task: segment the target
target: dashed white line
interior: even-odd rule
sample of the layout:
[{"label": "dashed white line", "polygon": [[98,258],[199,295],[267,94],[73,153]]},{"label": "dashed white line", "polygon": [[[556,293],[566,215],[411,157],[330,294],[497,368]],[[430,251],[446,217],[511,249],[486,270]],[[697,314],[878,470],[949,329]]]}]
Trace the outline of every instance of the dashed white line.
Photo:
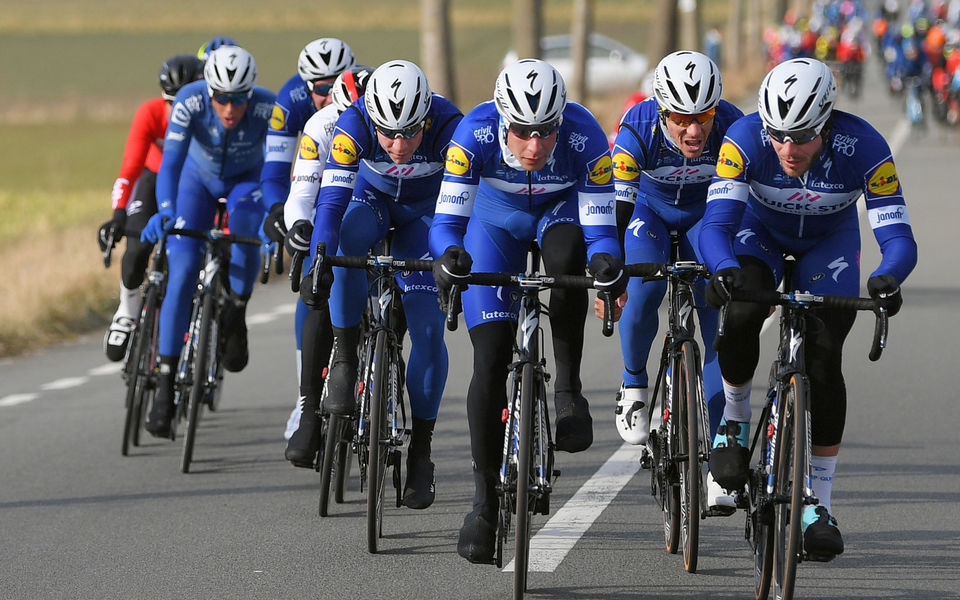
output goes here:
[{"label": "dashed white line", "polygon": [[0,398],[0,407],[12,406],[24,403],[29,402],[39,397],[39,393],[21,393],[19,394],[13,394]]},{"label": "dashed white line", "polygon": [[77,387],[87,382],[91,378],[84,376],[79,377],[73,377],[63,378],[41,385],[40,389],[43,391],[62,390]]}]

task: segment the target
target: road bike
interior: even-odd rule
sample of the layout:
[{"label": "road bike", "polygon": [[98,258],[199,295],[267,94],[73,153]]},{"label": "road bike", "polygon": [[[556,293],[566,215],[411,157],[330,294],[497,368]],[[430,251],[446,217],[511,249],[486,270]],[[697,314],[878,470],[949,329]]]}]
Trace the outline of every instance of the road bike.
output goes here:
[{"label": "road bike", "polygon": [[[357,393],[357,412],[351,416],[328,415],[322,443],[320,513],[325,514],[332,481],[337,501],[341,502],[345,479],[348,471],[347,447],[357,454],[362,490],[366,489],[366,528],[367,548],[370,553],[378,552],[383,530],[383,509],[385,501],[387,473],[392,469],[391,481],[396,493],[396,507],[402,506],[401,465],[401,448],[406,445],[410,435],[404,398],[405,368],[402,354],[405,329],[400,288],[394,275],[401,271],[431,271],[433,260],[392,257],[389,253],[389,236],[378,249],[384,253],[365,256],[337,256],[325,254],[325,245],[319,243],[311,271],[314,291],[319,287],[319,275],[326,266],[366,269],[370,286],[359,350]],[[327,394],[325,382],[323,399]]]},{"label": "road bike", "polygon": [[[651,470],[651,491],[663,513],[663,527],[666,550],[673,555],[681,548],[686,571],[695,573],[697,569],[700,521],[712,513],[707,509],[705,473],[708,464],[711,444],[703,382],[701,351],[695,339],[696,327],[693,315],[696,308],[693,285],[708,275],[707,267],[695,261],[678,261],[679,237],[675,230],[671,234],[670,264],[659,265],[655,274],[644,277],[644,281],[667,280],[668,323],[651,401],[648,407],[648,422],[653,423],[655,411],[660,410],[660,426],[650,432],[649,442],[642,454],[640,465]],[[634,265],[628,265],[628,273]]]},{"label": "road bike", "polygon": [[[872,362],[878,360],[887,341],[888,314],[876,299],[813,294],[796,291],[784,293],[771,290],[734,290],[731,300],[781,307],[779,346],[770,370],[769,387],[762,413],[750,447],[751,467],[746,490],[741,492],[741,499],[747,499],[745,536],[753,551],[755,559],[755,599],[766,599],[772,582],[776,600],[790,600],[793,596],[797,565],[803,560],[824,561],[834,558],[803,551],[802,515],[805,508],[819,503],[811,488],[810,462],[811,448],[809,381],[805,365],[805,343],[812,311],[821,307],[875,312],[876,320],[873,339],[869,357]],[[723,335],[726,305],[720,311],[718,337]]]},{"label": "road bike", "polygon": [[172,229],[167,235],[179,235],[202,240],[205,246],[203,262],[198,276],[185,343],[180,355],[174,380],[176,416],[171,422],[170,437],[175,440],[178,424],[185,421],[185,429],[180,465],[182,473],[188,473],[193,457],[197,426],[203,404],[211,411],[217,410],[223,376],[223,317],[230,290],[229,271],[231,244],[237,243],[261,246],[260,238],[227,233],[219,224],[223,222],[222,217],[217,219],[218,225],[209,230]]},{"label": "road bike", "polygon": [[[532,517],[537,514],[548,516],[553,483],[560,473],[554,466],[554,445],[546,396],[546,385],[550,378],[542,351],[544,343],[539,320],[548,310],[539,299],[540,292],[552,288],[596,288],[593,277],[569,275],[544,275],[539,272],[539,251],[535,246],[531,252],[530,273],[472,273],[465,278],[465,284],[519,289],[519,328],[513,349],[515,360],[510,366],[511,381],[507,407],[503,411],[504,432],[503,455],[497,487],[499,506],[494,563],[499,568],[503,567],[504,546],[512,528],[514,532],[514,566],[513,597],[521,599],[528,588],[528,576]],[[607,292],[599,292],[604,301],[603,333],[607,336],[613,333],[612,303]],[[448,313],[447,329],[456,329],[457,286],[446,301]]]}]

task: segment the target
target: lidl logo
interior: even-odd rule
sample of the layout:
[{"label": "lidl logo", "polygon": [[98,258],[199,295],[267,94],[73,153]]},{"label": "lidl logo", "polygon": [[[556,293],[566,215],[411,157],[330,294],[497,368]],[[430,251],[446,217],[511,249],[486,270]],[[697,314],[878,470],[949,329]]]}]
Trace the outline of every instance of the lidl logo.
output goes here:
[{"label": "lidl logo", "polygon": [[899,187],[899,179],[894,164],[890,161],[886,161],[876,168],[873,174],[868,181],[868,188],[872,193],[883,196],[888,196],[896,193]]},{"label": "lidl logo", "polygon": [[316,143],[312,138],[304,134],[301,138],[299,148],[299,158],[306,160],[314,160],[318,158],[318,151]]},{"label": "lidl logo", "polygon": [[270,122],[270,129],[273,130],[280,131],[285,129],[286,121],[286,114],[280,106],[274,105],[272,111]]},{"label": "lidl logo", "polygon": [[744,169],[744,161],[739,151],[733,143],[729,142],[724,142],[720,150],[716,168],[716,174],[721,177],[728,178],[735,178],[743,173]]},{"label": "lidl logo", "polygon": [[595,184],[600,185],[604,185],[609,183],[612,177],[612,161],[609,155],[604,155],[598,160],[597,160],[589,172],[589,180]]},{"label": "lidl logo", "polygon": [[357,149],[354,141],[347,135],[343,133],[339,133],[333,139],[330,154],[334,161],[342,165],[350,165],[356,163],[358,159]]},{"label": "lidl logo", "polygon": [[446,154],[446,161],[445,168],[448,173],[459,176],[467,173],[470,167],[470,161],[465,152],[461,147],[455,145],[451,145]]},{"label": "lidl logo", "polygon": [[637,178],[640,174],[639,166],[633,156],[625,152],[618,152],[614,154],[612,161],[615,178],[622,181],[631,181]]}]

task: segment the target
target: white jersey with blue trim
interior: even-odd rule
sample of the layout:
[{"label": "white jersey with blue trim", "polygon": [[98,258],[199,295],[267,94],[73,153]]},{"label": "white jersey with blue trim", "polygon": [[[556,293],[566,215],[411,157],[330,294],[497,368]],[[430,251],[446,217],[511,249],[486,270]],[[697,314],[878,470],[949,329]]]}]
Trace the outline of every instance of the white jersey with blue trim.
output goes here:
[{"label": "white jersey with blue trim", "polygon": [[322,176],[333,138],[337,120],[340,114],[336,105],[331,103],[313,114],[303,127],[303,133],[300,139],[290,179],[290,189],[284,207],[284,220],[288,229],[300,220],[314,221],[314,209],[320,188]]},{"label": "white jersey with blue trim", "polygon": [[177,188],[182,167],[188,155],[200,170],[220,180],[227,180],[261,167],[263,163],[266,133],[275,99],[274,92],[259,86],[254,88],[245,113],[238,125],[229,130],[224,127],[212,106],[206,82],[202,80],[184,85],[177,94],[172,108],[165,139],[163,157],[157,180],[157,196],[158,208],[175,207]]},{"label": "white jersey with blue trim", "polygon": [[462,246],[467,223],[471,217],[490,222],[496,226],[509,229],[509,224],[501,222],[505,216],[518,210],[534,213],[572,188],[576,191],[579,204],[579,219],[590,256],[600,251],[621,257],[616,230],[611,160],[606,135],[591,113],[578,104],[568,103],[564,110],[555,148],[543,169],[531,172],[524,170],[506,146],[506,131],[492,100],[476,106],[462,121],[455,132],[446,157],[446,165],[430,236],[431,252],[437,257],[451,246]]},{"label": "white jersey with blue trim", "polygon": [[298,135],[302,132],[308,119],[317,112],[315,105],[306,84],[298,73],[288,79],[279,90],[275,104],[272,109],[269,129],[267,133],[265,162],[261,172],[261,186],[264,197],[264,204],[268,209],[276,203],[284,201],[287,197],[291,182],[290,172],[297,150]]},{"label": "white jersey with blue trim", "polygon": [[707,207],[700,237],[700,249],[709,268],[714,272],[727,267],[739,266],[735,255],[734,240],[744,211],[751,211],[773,235],[783,240],[814,240],[830,233],[843,222],[858,219],[856,203],[861,196],[865,198],[868,220],[882,252],[882,260],[874,274],[891,274],[901,283],[915,266],[917,258],[916,246],[899,179],[889,146],[880,133],[864,120],[851,114],[835,110],[823,133],[824,147],[807,172],[800,177],[786,175],[757,112],[742,118],[729,128],[718,158],[717,171],[708,191]]}]

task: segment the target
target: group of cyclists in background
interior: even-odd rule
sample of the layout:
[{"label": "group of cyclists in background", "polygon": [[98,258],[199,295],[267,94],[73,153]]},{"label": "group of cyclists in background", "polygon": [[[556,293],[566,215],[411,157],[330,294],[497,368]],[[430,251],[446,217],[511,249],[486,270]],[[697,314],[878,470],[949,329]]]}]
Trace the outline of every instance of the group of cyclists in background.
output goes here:
[{"label": "group of cyclists in background", "polygon": [[[751,383],[759,358],[759,334],[767,308],[729,300],[733,289],[776,289],[787,253],[798,260],[793,280],[810,292],[858,296],[861,283],[857,202],[862,195],[883,259],[867,279],[867,290],[894,314],[900,307],[900,286],[917,262],[917,251],[891,151],[881,135],[864,120],[833,108],[839,90],[827,62],[840,59],[840,42],[861,44],[866,20],[861,5],[847,1],[818,5],[812,18],[792,22],[800,43],[781,39],[758,93],[758,111],[747,115],[723,98],[719,66],[699,51],[678,51],[661,58],[653,74],[652,95],[625,111],[612,144],[589,109],[567,100],[565,83],[556,69],[542,60],[524,59],[503,69],[492,84],[493,98],[465,113],[432,89],[419,65],[394,59],[375,68],[360,65],[346,41],[328,37],[309,42],[298,57],[297,71],[276,94],[258,85],[255,57],[231,38],[213,38],[196,53],[172,56],[159,70],[161,97],[144,103],[134,118],[113,196],[113,215],[98,231],[102,250],[130,231],[122,262],[120,303],[103,342],[109,359],[122,361],[138,309],[138,294],[151,246],[174,227],[202,229],[212,226],[218,201],[225,198],[230,232],[255,236],[306,257],[295,320],[299,393],[286,428],[285,458],[294,466],[314,468],[319,450],[321,410],[346,416],[356,410],[357,354],[366,287],[364,271],[325,267],[316,257],[319,242],[332,254],[364,255],[391,231],[393,256],[433,259],[433,272],[403,273],[400,285],[410,348],[404,377],[413,417],[402,504],[415,509],[428,508],[436,497],[432,437],[449,370],[439,298],[477,272],[523,272],[531,242],[539,245],[546,274],[590,274],[614,304],[624,365],[617,397],[593,400],[627,444],[646,445],[649,431],[647,363],[666,283],[627,277],[624,263],[669,261],[670,232],[680,235],[680,258],[706,264],[714,275],[697,286],[697,306],[704,345],[704,376],[712,442],[708,503],[720,514],[731,514],[746,475]],[[474,355],[466,405],[476,492],[459,534],[458,553],[473,563],[489,563],[496,547],[497,472],[500,462],[507,377],[516,328],[518,296],[493,287],[469,285],[461,298]],[[830,556],[844,552],[830,498],[847,405],[840,355],[855,312],[827,310],[808,350],[812,391],[813,487],[821,503],[803,514],[804,544]],[[548,303],[554,354],[555,445],[558,450],[580,453],[593,444],[593,418],[579,378],[589,304],[587,290],[553,289]],[[189,319],[191,287],[201,266],[202,241],[170,233],[167,243],[169,280],[160,315],[159,385],[145,428],[158,438],[168,435],[174,413],[173,373]],[[249,359],[245,309],[261,266],[258,248],[237,245],[231,253],[229,298],[223,323],[224,367],[242,371]],[[730,304],[724,340],[715,340],[718,307]],[[922,13],[945,30],[957,19],[936,21],[933,7]],[[820,40],[828,35],[837,38],[822,51]]]}]

